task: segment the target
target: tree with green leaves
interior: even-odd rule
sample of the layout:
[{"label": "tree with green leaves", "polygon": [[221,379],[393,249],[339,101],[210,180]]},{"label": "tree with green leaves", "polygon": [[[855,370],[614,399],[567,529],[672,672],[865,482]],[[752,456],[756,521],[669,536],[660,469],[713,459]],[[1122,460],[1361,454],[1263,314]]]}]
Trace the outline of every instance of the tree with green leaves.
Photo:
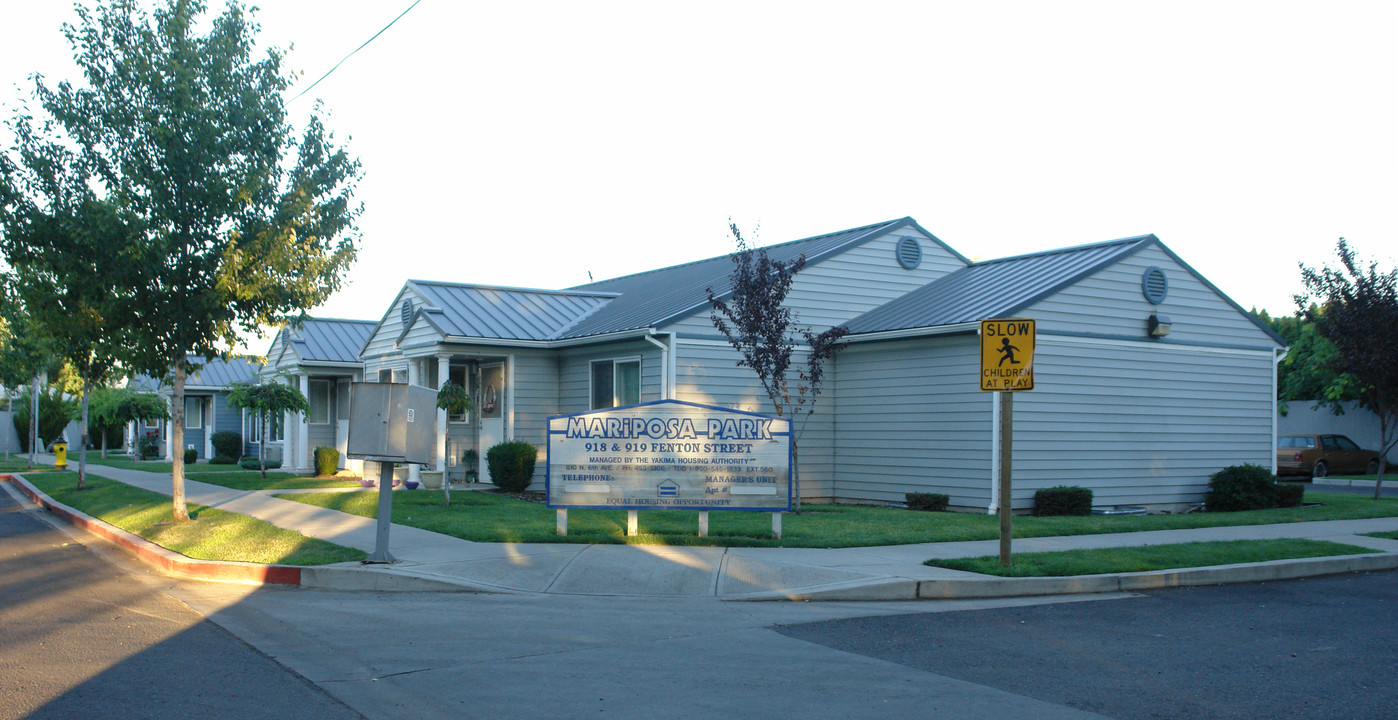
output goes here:
[{"label": "tree with green leaves", "polygon": [[[78,21],[63,29],[87,82],[49,86],[39,77],[35,94],[56,129],[73,145],[78,162],[91,173],[100,200],[111,206],[134,238],[123,256],[138,279],[130,288],[135,317],[121,359],[130,371],[160,377],[172,374],[172,446],[183,447],[184,381],[200,364],[237,346],[239,331],[252,333],[323,302],[337,290],[356,253],[358,205],[351,202],[360,164],[336,146],[314,109],[298,140],[282,103],[293,74],[283,68],[283,52],[274,48],[260,51],[254,43],[259,27],[248,10],[235,1],[209,21],[206,34],[195,33],[208,9],[203,0],[168,0],[149,13],[132,0],[120,0],[91,9],[77,6]],[[175,452],[172,479],[174,519],[187,520],[182,453]]]},{"label": "tree with green leaves", "polygon": [[[59,362],[53,350],[54,341],[45,327],[33,321],[23,301],[15,290],[13,274],[0,274],[0,328],[0,382],[7,386],[30,385],[28,405],[32,407],[40,404],[40,393],[45,377],[57,370]],[[31,470],[35,464],[35,456],[39,449],[39,413],[29,413],[30,423],[27,429],[16,426],[28,449],[28,466]]]},{"label": "tree with green leaves", "polygon": [[69,148],[36,132],[23,115],[10,123],[18,135],[14,156],[0,154],[0,248],[14,271],[14,286],[34,322],[48,329],[52,351],[64,360],[79,381],[75,392],[81,395],[80,437],[78,441],[78,491],[84,488],[89,437],[89,405],[92,388],[108,384],[118,369],[118,352],[123,348],[126,329],[134,324],[131,286],[135,281],[124,258],[132,240],[127,225],[110,203],[96,200],[89,175]]},{"label": "tree with green leaves", "polygon": [[1356,379],[1359,403],[1378,417],[1380,429],[1380,461],[1373,496],[1378,499],[1389,452],[1398,444],[1398,345],[1398,267],[1382,273],[1374,261],[1362,266],[1344,238],[1340,238],[1336,246],[1341,267],[1313,269],[1300,265],[1306,293],[1295,296],[1299,317],[1315,326],[1316,331],[1335,346],[1336,354],[1326,362],[1333,371],[1351,375]]},{"label": "tree with green leaves", "polygon": [[[447,415],[446,428],[444,432],[445,447],[449,449],[450,445],[449,428],[451,415],[460,415],[471,409],[471,402],[469,393],[463,385],[447,380],[439,389],[437,396],[437,407],[446,411]],[[450,469],[444,464],[443,483],[445,505],[450,507]]]},{"label": "tree with green leaves", "polygon": [[[1343,415],[1345,403],[1358,400],[1359,383],[1352,374],[1336,372],[1330,364],[1337,352],[1333,344],[1318,332],[1314,323],[1288,316],[1273,318],[1264,310],[1253,309],[1253,314],[1279,334],[1287,342],[1288,352],[1278,367],[1278,397],[1282,414],[1286,413],[1286,403],[1304,401],[1315,403],[1313,407],[1327,406],[1336,415]],[[1313,304],[1307,311],[1318,313],[1323,311]]]},{"label": "tree with green leaves", "polygon": [[259,427],[259,436],[262,440],[259,455],[261,478],[266,479],[266,455],[268,422],[285,413],[291,412],[308,413],[310,408],[307,398],[296,387],[278,382],[271,382],[266,384],[236,383],[231,386],[228,395],[228,404],[251,411]]},{"label": "tree with green leaves", "polygon": [[98,426],[103,428],[102,458],[107,458],[107,434],[104,428],[123,425],[144,420],[168,420],[170,416],[169,407],[156,393],[140,392],[129,388],[112,388],[108,387],[95,390],[91,402],[92,416]]},{"label": "tree with green leaves", "polygon": [[[809,326],[799,326],[797,315],[784,303],[796,275],[806,264],[804,253],[791,261],[772,260],[764,248],[756,247],[745,240],[736,224],[730,221],[730,229],[737,246],[731,257],[734,267],[730,275],[730,290],[726,293],[716,293],[712,287],[707,289],[713,325],[742,356],[736,364],[753,370],[777,415],[790,418],[792,422],[791,437],[792,470],[796,511],[800,511],[800,486],[798,460],[798,440],[814,410],[822,386],[824,363],[847,345],[845,328],[836,326],[816,334]],[[793,370],[793,358],[799,347],[806,360]]]}]

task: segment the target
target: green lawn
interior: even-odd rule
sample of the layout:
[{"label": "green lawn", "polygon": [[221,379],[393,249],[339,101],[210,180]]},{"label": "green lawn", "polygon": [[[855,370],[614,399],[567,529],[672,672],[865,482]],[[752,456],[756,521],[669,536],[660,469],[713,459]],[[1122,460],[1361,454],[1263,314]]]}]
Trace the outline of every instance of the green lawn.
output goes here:
[{"label": "green lawn", "polygon": [[1372,553],[1370,549],[1351,545],[1302,539],[1203,542],[1054,552],[1012,554],[1012,567],[1000,567],[998,555],[963,559],[936,559],[926,561],[926,565],[1004,577],[1068,576],[1132,572],[1199,567],[1288,559]]},{"label": "green lawn", "polygon": [[1398,531],[1393,531],[1389,532],[1365,533],[1366,536],[1385,539],[1398,540]]},{"label": "green lawn", "polygon": [[21,473],[40,472],[44,472],[52,470],[52,466],[44,465],[38,465],[32,470],[28,468],[27,456],[13,453],[9,460],[5,460],[2,454],[0,457],[0,473],[23,472]]},{"label": "green lawn", "polygon": [[166,496],[132,487],[112,480],[89,475],[81,492],[76,490],[76,472],[25,473],[26,479],[54,499],[176,552],[195,559],[237,561],[294,565],[320,565],[365,559],[365,552],[306,537],[294,531],[284,530],[257,519],[192,504],[188,507],[192,520],[185,523],[172,523],[172,500]]},{"label": "green lawn", "polygon": [[[905,509],[805,504],[801,513],[785,515],[782,541],[770,538],[771,517],[765,513],[710,511],[710,537],[698,539],[696,511],[642,511],[639,515],[640,536],[625,538],[625,510],[570,510],[568,537],[555,535],[555,512],[543,506],[485,492],[453,492],[451,508],[443,507],[441,493],[420,490],[394,493],[394,522],[481,542],[561,542],[784,547],[846,547],[998,539],[998,518],[983,514],[909,511]],[[1324,502],[1324,506],[1227,513],[1196,513],[1179,515],[1056,517],[1014,517],[1014,536],[1019,538],[1398,516],[1398,498],[1372,499],[1340,493],[1307,492],[1306,502]],[[373,492],[295,494],[284,498],[372,518],[377,516],[377,491]]]},{"label": "green lawn", "polygon": [[267,489],[271,490],[361,487],[358,480],[335,477],[310,477],[281,472],[268,472],[265,481],[257,471],[245,471],[237,473],[204,472],[203,466],[198,466],[197,470],[186,474],[186,479],[242,490],[252,490]]},{"label": "green lawn", "polygon": [[[100,452],[95,453],[89,450],[88,464],[97,464],[122,469],[167,474],[172,473],[172,462],[160,460],[149,460],[137,461],[124,456],[118,456],[112,455],[105,459],[100,458]],[[218,465],[201,461],[191,465],[186,465],[186,473],[195,472],[210,473],[233,472],[246,472],[237,464]],[[77,456],[73,453],[69,453],[69,467],[75,467],[77,463]]]}]

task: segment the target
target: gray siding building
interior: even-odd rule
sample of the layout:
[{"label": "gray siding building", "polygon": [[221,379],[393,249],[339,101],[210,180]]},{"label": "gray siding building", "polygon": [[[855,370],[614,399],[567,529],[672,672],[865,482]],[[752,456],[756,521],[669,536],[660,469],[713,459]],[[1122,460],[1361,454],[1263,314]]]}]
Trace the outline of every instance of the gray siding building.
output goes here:
[{"label": "gray siding building", "polygon": [[[1150,235],[973,264],[908,217],[764,248],[774,260],[807,259],[786,301],[802,322],[818,330],[843,324],[852,343],[828,367],[825,391],[799,442],[802,496],[815,501],[897,503],[909,492],[946,492],[960,509],[993,510],[996,403],[977,386],[979,320],[1023,316],[1038,320],[1037,388],[1015,398],[1015,508],[1028,508],[1037,488],[1068,483],[1092,488],[1098,504],[1178,505],[1200,501],[1209,473],[1246,461],[1270,466],[1275,432],[1275,363],[1283,343]],[[366,379],[436,386],[449,377],[469,387],[474,399],[471,413],[439,422],[436,468],[464,476],[466,453],[508,439],[526,440],[541,449],[535,483],[542,484],[546,417],[669,398],[770,413],[757,381],[709,320],[708,288],[721,296],[729,291],[730,258],[722,256],[559,291],[409,280],[359,349]]]}]

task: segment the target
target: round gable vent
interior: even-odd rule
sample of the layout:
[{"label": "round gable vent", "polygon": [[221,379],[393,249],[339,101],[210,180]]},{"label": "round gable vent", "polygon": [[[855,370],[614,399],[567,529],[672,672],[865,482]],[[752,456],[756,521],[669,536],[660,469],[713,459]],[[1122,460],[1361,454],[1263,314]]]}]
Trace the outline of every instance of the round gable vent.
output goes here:
[{"label": "round gable vent", "polygon": [[899,265],[905,269],[911,270],[917,268],[920,264],[922,257],[922,250],[920,245],[916,238],[910,237],[903,237],[899,239],[896,248],[896,255]]},{"label": "round gable vent", "polygon": [[406,326],[410,322],[412,315],[412,303],[410,299],[405,299],[402,304],[401,311],[401,316],[402,324]]},{"label": "round gable vent", "polygon": [[1142,291],[1144,296],[1150,303],[1158,305],[1164,300],[1168,292],[1168,281],[1164,272],[1161,268],[1153,266],[1145,270],[1142,279]]}]

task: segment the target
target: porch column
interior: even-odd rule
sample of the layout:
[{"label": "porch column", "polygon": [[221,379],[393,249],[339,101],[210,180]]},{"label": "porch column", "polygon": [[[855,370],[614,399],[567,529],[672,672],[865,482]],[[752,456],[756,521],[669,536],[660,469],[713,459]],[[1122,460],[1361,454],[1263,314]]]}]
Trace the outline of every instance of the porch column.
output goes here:
[{"label": "porch column", "polygon": [[[408,362],[408,385],[424,386],[423,374],[421,370],[421,361],[417,359],[410,359]],[[409,480],[417,482],[421,482],[421,464],[408,464],[409,470]]]},{"label": "porch column", "polygon": [[165,460],[172,461],[173,457],[172,448],[170,447],[171,437],[171,425],[173,422],[173,398],[171,397],[167,402],[167,407],[172,418],[166,420],[163,424],[163,438],[166,451],[165,456]]},{"label": "porch column", "polygon": [[[282,456],[281,460],[282,466],[288,470],[293,469],[296,463],[296,457],[293,453],[293,432],[295,415],[289,411],[284,413],[282,428]],[[291,378],[282,375],[277,381],[287,386],[291,386]]]},{"label": "porch column", "polygon": [[206,411],[207,419],[205,423],[204,446],[203,458],[207,461],[213,457],[212,435],[218,430],[215,426],[217,394],[210,395],[208,406]]},{"label": "porch column", "polygon": [[[437,462],[437,469],[443,472],[444,482],[448,482],[446,475],[448,470],[447,457],[447,434],[449,418],[445,409],[437,408],[437,438],[436,442]],[[450,376],[449,369],[450,355],[437,355],[437,368],[438,390],[448,381]]]},{"label": "porch column", "polygon": [[[297,470],[311,469],[309,442],[309,429],[306,414],[302,413],[297,415],[297,431],[298,435],[297,450]],[[305,397],[309,398],[308,374],[303,373],[298,375],[300,392]]]}]

